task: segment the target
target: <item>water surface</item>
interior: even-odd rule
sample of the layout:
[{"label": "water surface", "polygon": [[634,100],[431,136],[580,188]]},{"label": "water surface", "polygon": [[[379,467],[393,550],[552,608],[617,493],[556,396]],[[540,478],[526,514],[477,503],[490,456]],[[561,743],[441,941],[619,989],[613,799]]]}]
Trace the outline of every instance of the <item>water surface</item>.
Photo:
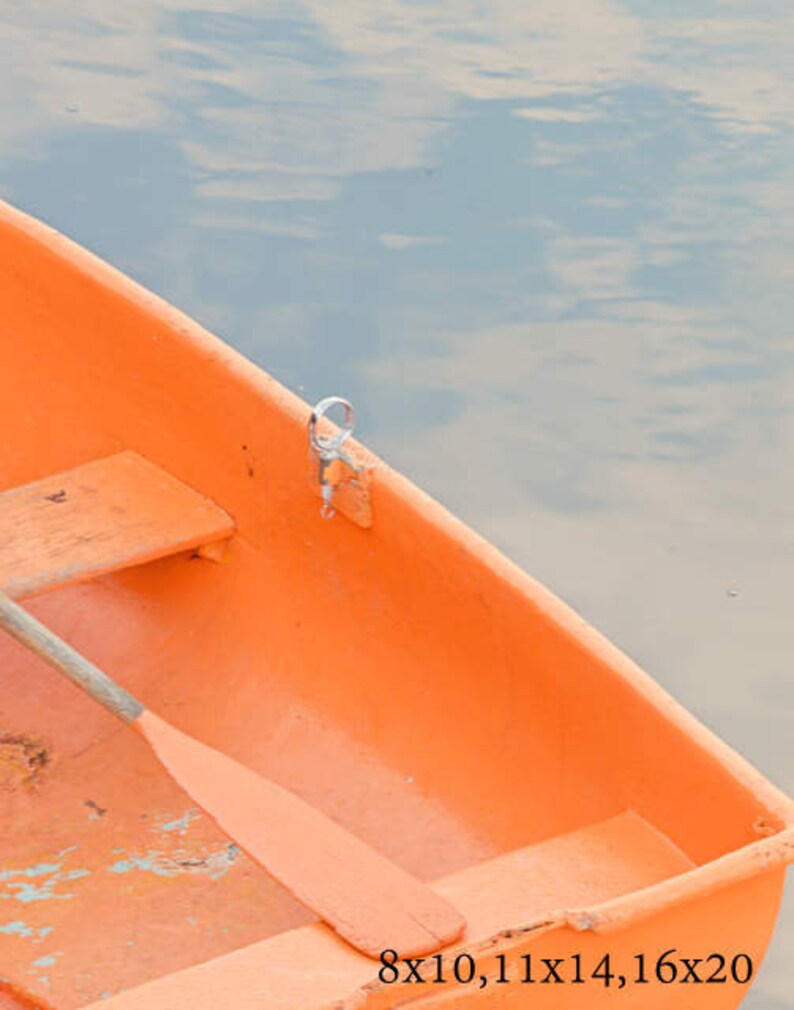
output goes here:
[{"label": "water surface", "polygon": [[[793,579],[794,569],[794,92],[794,14],[788,1],[537,0],[528,6],[503,0],[282,2],[223,0],[210,12],[185,3],[0,0],[0,194],[65,231],[205,323],[310,401],[332,391],[354,399],[363,439],[577,607],[703,719],[786,789],[794,791]],[[745,1005],[752,1010],[791,1008],[794,905],[789,901],[765,972]]]}]

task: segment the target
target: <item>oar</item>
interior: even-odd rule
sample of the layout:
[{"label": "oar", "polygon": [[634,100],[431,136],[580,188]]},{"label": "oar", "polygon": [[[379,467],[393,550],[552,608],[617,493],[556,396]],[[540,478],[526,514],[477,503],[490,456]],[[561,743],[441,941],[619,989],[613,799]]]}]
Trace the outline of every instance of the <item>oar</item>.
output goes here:
[{"label": "oar", "polygon": [[0,626],[87,692],[91,697],[139,732],[174,779],[247,853],[354,947],[373,958],[389,947],[403,956],[417,956],[435,951],[459,937],[466,924],[459,912],[437,893],[289,791],[182,732],[148,710],[129,693],[10,598],[0,592]]}]

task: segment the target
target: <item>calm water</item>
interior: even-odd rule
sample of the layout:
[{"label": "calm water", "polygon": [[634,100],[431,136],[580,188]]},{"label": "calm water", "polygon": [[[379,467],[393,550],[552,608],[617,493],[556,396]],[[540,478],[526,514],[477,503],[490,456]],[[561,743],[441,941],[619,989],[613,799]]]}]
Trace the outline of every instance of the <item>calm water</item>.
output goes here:
[{"label": "calm water", "polygon": [[[330,391],[349,395],[358,407],[361,437],[567,599],[781,786],[794,792],[794,466],[794,20],[790,0],[554,0],[283,2],[220,0],[213,13],[181,3],[0,0],[0,194],[75,237],[215,330],[311,401]],[[775,1010],[794,1006],[794,903],[789,899],[770,960],[746,1007]]]}]

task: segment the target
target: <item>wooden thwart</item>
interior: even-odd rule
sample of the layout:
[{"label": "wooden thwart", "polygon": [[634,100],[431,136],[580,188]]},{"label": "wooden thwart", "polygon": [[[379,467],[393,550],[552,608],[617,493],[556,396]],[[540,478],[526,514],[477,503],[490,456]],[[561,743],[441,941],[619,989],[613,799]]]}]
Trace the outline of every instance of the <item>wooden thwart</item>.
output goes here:
[{"label": "wooden thwart", "polygon": [[31,483],[0,493],[0,588],[12,598],[21,599],[177,553],[216,543],[233,535],[235,522],[221,508],[168,473],[131,451],[125,451]]}]

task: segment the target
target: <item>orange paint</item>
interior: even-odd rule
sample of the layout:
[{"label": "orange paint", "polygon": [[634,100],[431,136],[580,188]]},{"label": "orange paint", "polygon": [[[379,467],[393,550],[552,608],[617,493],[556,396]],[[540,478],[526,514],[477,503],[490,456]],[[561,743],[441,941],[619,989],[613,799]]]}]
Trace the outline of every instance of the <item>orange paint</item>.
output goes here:
[{"label": "orange paint", "polygon": [[[354,444],[349,452],[370,466],[371,528],[363,529],[341,515],[325,522],[307,478],[307,405],[187,318],[38,222],[0,208],[0,260],[4,337],[0,345],[0,403],[6,436],[0,443],[0,474],[6,490],[130,449],[216,503],[237,529],[219,563],[182,553],[49,593],[27,604],[50,626],[179,728],[300,795],[457,904],[470,923],[462,943],[491,966],[495,957],[659,953],[675,945],[686,956],[744,950],[760,963],[773,928],[786,865],[794,859],[793,804],[572,611],[404,479]],[[143,742],[13,642],[1,641],[2,732],[38,742],[49,756],[33,783],[0,782],[4,830],[0,844],[0,974],[33,1000],[65,1010],[92,1003],[114,1010],[217,1010],[297,1010],[334,1005],[372,1009],[398,1002],[505,1010],[612,1006],[616,995],[597,986],[373,987],[373,962],[353,952],[260,869],[166,776]],[[625,1010],[680,1008],[681,989],[649,984],[625,989],[619,999]],[[684,993],[699,1010],[729,1010],[747,992],[739,986],[700,986]]]}]

